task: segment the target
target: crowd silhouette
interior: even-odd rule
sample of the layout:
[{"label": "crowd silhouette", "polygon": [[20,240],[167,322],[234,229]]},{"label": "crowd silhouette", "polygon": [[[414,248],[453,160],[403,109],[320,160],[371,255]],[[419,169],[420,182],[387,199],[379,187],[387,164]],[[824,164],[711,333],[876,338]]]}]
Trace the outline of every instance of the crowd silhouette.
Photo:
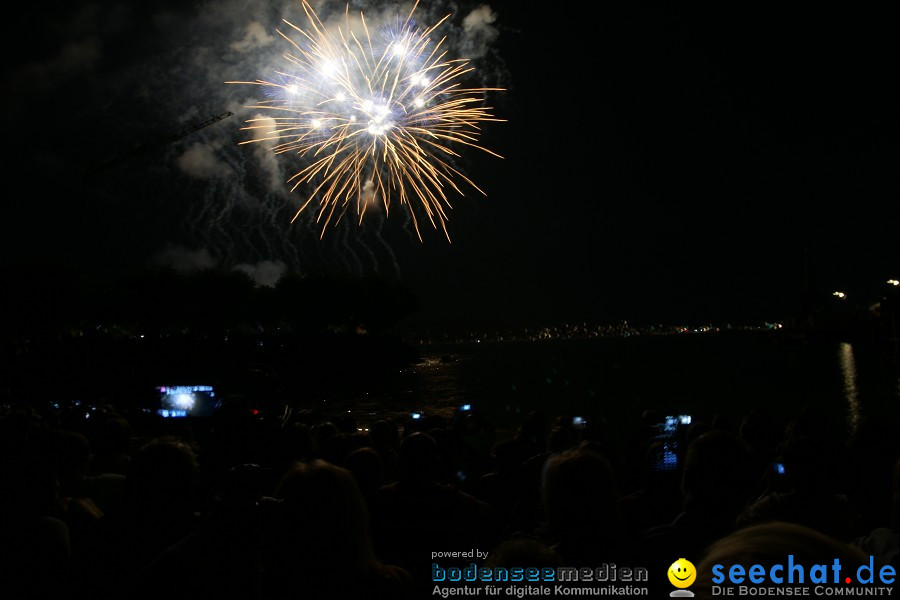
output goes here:
[{"label": "crowd silhouette", "polygon": [[[595,567],[606,563],[647,568],[654,591],[669,593],[663,573],[674,560],[685,556],[698,565],[698,594],[708,594],[708,566],[724,560],[776,560],[787,552],[809,562],[844,557],[851,565],[873,555],[877,565],[900,563],[900,465],[895,431],[874,419],[861,421],[852,436],[840,436],[823,426],[822,415],[812,407],[784,419],[751,409],[738,424],[711,415],[661,436],[663,417],[649,410],[634,420],[641,425],[614,438],[604,427],[574,423],[571,416],[529,413],[513,435],[500,438],[490,421],[473,409],[451,416],[376,420],[364,428],[350,416],[335,417],[302,410],[262,414],[227,405],[209,419],[159,419],[106,404],[84,420],[82,411],[8,405],[0,418],[2,597],[95,599],[120,598],[430,598],[432,553],[476,549],[488,553],[484,566]],[[441,567],[470,565],[473,557],[441,559]]]}]

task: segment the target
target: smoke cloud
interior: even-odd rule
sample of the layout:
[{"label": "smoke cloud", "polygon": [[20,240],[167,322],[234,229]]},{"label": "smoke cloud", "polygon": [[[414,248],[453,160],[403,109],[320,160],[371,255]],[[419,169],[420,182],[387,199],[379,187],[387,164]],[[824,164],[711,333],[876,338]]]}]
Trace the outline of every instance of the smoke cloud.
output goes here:
[{"label": "smoke cloud", "polygon": [[463,20],[463,28],[464,36],[461,51],[462,57],[472,59],[484,57],[499,35],[499,30],[493,25],[497,17],[489,5],[482,5],[469,13]]},{"label": "smoke cloud", "polygon": [[180,273],[186,274],[215,268],[218,264],[207,248],[191,249],[177,244],[169,243],[154,256],[150,263],[156,266],[171,268]]},{"label": "smoke cloud", "polygon": [[227,165],[218,159],[216,155],[217,147],[221,147],[221,143],[208,144],[194,143],[176,159],[176,166],[184,173],[194,178],[201,179],[208,179],[227,176],[230,170]]},{"label": "smoke cloud", "polygon": [[287,271],[287,266],[281,261],[264,260],[254,264],[238,264],[234,268],[247,274],[255,283],[259,287],[274,287],[283,274]]},{"label": "smoke cloud", "polygon": [[267,46],[275,41],[275,37],[265,30],[263,25],[257,21],[253,21],[247,25],[245,37],[241,41],[236,41],[230,44],[229,48],[235,51],[243,53],[250,51],[257,50],[263,47]]},{"label": "smoke cloud", "polygon": [[[30,95],[44,98],[45,110],[58,110],[63,97],[67,118],[61,119],[53,147],[36,143],[50,165],[73,163],[73,170],[127,155],[134,147],[148,150],[93,179],[90,191],[97,206],[115,206],[117,223],[107,221],[92,226],[125,229],[152,240],[164,229],[170,242],[161,248],[146,244],[130,259],[145,265],[147,261],[187,271],[209,268],[242,269],[263,285],[277,280],[283,270],[306,272],[316,270],[360,275],[381,274],[400,277],[395,253],[419,252],[418,236],[403,207],[392,205],[389,220],[368,184],[363,199],[371,203],[362,224],[351,213],[323,236],[316,197],[293,222],[296,213],[314,189],[303,184],[293,193],[288,179],[309,160],[291,153],[275,154],[272,141],[240,144],[262,134],[244,129],[247,119],[272,115],[258,108],[267,98],[262,87],[224,84],[228,81],[254,82],[290,69],[284,55],[294,50],[276,31],[297,38],[284,19],[304,28],[307,22],[299,0],[279,0],[249,4],[244,0],[148,4],[134,0],[124,0],[106,8],[98,5],[60,6],[51,28],[42,34],[49,45],[31,62],[12,75],[20,94],[6,103],[28,107]],[[477,59],[474,85],[499,88],[490,46],[498,37],[496,13],[485,4],[466,14],[454,14],[435,31],[449,55]],[[348,14],[350,29],[358,28],[362,11],[374,36],[405,20],[413,6],[412,2],[382,3],[351,1],[346,14],[344,1],[318,0],[313,4],[324,23],[343,23]],[[413,19],[426,26],[457,10],[454,1],[442,0],[417,5]],[[228,110],[233,116],[180,137],[173,133]],[[68,181],[64,179],[49,186],[65,190]]]}]

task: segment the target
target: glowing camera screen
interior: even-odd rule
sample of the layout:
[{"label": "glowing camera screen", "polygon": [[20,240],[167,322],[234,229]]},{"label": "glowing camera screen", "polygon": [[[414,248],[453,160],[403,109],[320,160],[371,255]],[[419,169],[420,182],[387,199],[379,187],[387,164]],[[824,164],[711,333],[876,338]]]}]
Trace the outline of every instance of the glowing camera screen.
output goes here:
[{"label": "glowing camera screen", "polygon": [[161,418],[178,418],[211,416],[221,405],[212,386],[206,385],[194,385],[192,386],[160,386],[156,388],[160,399],[159,407],[156,412]]}]

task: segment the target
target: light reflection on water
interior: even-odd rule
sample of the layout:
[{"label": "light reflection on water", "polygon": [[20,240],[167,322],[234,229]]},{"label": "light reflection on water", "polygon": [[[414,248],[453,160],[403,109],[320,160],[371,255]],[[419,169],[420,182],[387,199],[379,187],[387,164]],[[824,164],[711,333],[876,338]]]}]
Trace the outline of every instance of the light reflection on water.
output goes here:
[{"label": "light reflection on water", "polygon": [[356,414],[376,416],[380,418],[405,418],[415,411],[428,415],[438,415],[449,420],[460,406],[470,401],[460,374],[460,361],[449,355],[426,356],[416,364],[400,371],[385,388],[368,393],[352,402]]},{"label": "light reflection on water", "polygon": [[855,434],[862,418],[857,381],[858,376],[857,372],[856,361],[852,344],[847,342],[841,342],[838,348],[838,352],[840,367],[843,377],[843,389],[847,404],[848,410],[848,430],[851,435]]},{"label": "light reflection on water", "polygon": [[742,416],[759,407],[781,421],[795,417],[806,405],[820,408],[832,427],[854,434],[864,415],[889,419],[900,418],[900,364],[893,356],[875,352],[870,347],[846,343],[795,343],[774,337],[712,334],[703,336],[643,336],[619,339],[463,344],[427,348],[420,363],[393,375],[377,389],[373,386],[363,398],[345,398],[349,408],[372,415],[406,418],[412,411],[451,418],[462,404],[470,404],[496,424],[498,436],[514,431],[530,410],[539,409],[552,417],[558,415],[582,415],[604,425],[613,436],[623,430],[647,408],[666,414],[692,414],[698,423],[723,414],[736,430]]}]

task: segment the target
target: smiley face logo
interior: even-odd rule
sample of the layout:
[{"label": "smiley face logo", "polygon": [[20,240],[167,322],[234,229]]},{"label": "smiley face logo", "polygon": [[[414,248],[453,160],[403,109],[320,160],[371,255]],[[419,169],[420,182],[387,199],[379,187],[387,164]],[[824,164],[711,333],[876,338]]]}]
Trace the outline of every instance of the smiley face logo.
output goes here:
[{"label": "smiley face logo", "polygon": [[674,587],[683,589],[692,585],[696,578],[696,570],[693,564],[689,561],[683,558],[679,558],[670,566],[667,574],[670,582]]}]

